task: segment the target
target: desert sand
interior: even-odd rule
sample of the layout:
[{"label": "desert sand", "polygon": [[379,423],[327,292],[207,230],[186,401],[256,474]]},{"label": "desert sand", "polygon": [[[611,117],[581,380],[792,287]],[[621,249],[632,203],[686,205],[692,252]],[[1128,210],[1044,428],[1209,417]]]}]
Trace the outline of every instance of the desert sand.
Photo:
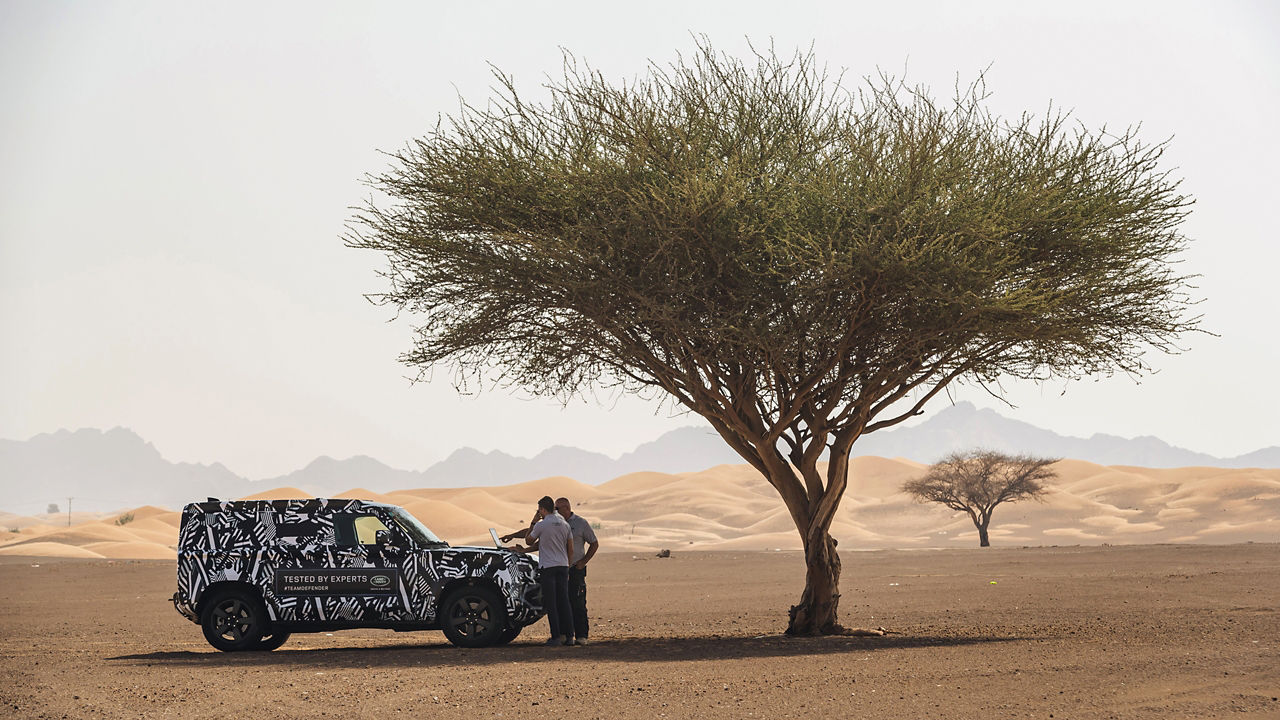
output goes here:
[{"label": "desert sand", "polygon": [[1142,718],[1280,717],[1280,544],[1209,545],[1205,544],[844,552],[841,614],[846,623],[891,629],[885,638],[787,638],[779,635],[802,583],[803,560],[797,551],[675,552],[668,559],[618,552],[598,556],[590,567],[591,646],[544,648],[545,620],[531,627],[508,648],[454,649],[439,632],[353,631],[294,635],[281,649],[268,653],[219,654],[167,601],[175,586],[173,561],[0,557],[0,716],[20,718],[351,718],[355,717],[504,718],[570,717],[633,720],[656,718]]},{"label": "desert sand", "polygon": [[[488,544],[487,528],[515,529],[526,525],[538,496],[569,496],[579,514],[596,524],[603,551],[647,552],[662,548],[689,550],[792,550],[800,548],[800,539],[777,493],[748,465],[724,465],[689,474],[633,473],[593,487],[562,476],[500,487],[398,490],[380,494],[354,485],[337,497],[362,498],[402,505],[451,544]],[[1066,459],[1054,465],[1059,475],[1045,501],[1001,505],[995,512],[990,536],[994,546],[1280,542],[1280,470],[1191,467],[1167,470],[1119,466],[1108,467]],[[852,462],[850,486],[831,530],[843,549],[962,548],[977,545],[976,531],[967,517],[936,505],[919,505],[898,490],[904,482],[925,472],[926,466],[903,459],[860,457]],[[60,516],[22,517],[0,513],[0,555],[123,558],[173,558],[179,512],[149,506],[102,515],[78,514],[68,528]],[[298,488],[279,488],[252,495],[250,500],[311,497]],[[132,512],[133,520],[120,525],[123,514]]]}]

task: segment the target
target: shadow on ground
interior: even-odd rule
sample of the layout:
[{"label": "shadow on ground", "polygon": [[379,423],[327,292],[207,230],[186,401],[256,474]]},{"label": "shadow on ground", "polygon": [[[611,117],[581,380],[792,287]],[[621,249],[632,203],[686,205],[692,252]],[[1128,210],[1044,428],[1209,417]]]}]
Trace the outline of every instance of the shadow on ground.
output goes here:
[{"label": "shadow on ground", "polygon": [[838,637],[792,638],[783,636],[741,637],[626,638],[597,641],[586,647],[548,647],[538,643],[515,643],[505,647],[473,649],[456,648],[446,642],[430,644],[291,649],[287,646],[272,652],[223,653],[219,652],[165,651],[109,657],[109,661],[136,664],[160,664],[219,667],[285,667],[293,665],[344,667],[391,667],[429,664],[443,667],[462,666],[471,667],[524,661],[535,662],[543,661],[596,663],[613,661],[630,662],[673,662],[826,655],[883,650],[962,646],[1017,641],[1018,637],[972,636],[910,636],[890,635],[882,637]]}]

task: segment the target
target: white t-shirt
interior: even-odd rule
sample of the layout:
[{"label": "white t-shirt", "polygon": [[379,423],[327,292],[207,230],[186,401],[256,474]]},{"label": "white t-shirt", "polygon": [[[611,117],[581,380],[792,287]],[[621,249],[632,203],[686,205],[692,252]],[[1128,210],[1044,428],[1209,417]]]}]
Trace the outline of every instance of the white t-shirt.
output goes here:
[{"label": "white t-shirt", "polygon": [[537,541],[540,567],[566,567],[570,564],[567,554],[567,546],[571,533],[568,523],[556,512],[552,512],[534,526],[529,532],[527,537]]},{"label": "white t-shirt", "polygon": [[584,558],[587,544],[599,542],[588,521],[575,513],[567,521],[569,525],[574,544],[574,554],[572,560],[573,564]]}]

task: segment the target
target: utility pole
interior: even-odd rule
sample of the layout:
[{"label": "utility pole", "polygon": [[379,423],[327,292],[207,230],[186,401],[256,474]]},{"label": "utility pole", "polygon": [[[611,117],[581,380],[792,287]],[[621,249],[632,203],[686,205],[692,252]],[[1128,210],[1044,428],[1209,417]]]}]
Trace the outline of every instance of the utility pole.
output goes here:
[{"label": "utility pole", "polygon": [[68,508],[67,515],[67,526],[70,527],[71,525],[71,505],[73,498],[69,496],[67,499],[67,504]]}]

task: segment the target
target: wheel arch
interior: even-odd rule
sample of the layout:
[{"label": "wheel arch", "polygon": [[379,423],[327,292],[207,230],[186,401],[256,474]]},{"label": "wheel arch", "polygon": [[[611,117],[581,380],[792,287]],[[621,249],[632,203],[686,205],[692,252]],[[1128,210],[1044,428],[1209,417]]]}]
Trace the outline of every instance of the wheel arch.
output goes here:
[{"label": "wheel arch", "polygon": [[251,597],[255,598],[266,606],[265,599],[260,589],[254,584],[238,580],[223,580],[209,584],[202,589],[195,603],[195,609],[197,616],[203,618],[203,614],[209,600],[228,590],[234,590],[246,593]]},{"label": "wheel arch", "polygon": [[445,598],[446,598],[457,589],[470,586],[483,587],[495,593],[502,602],[504,613],[506,612],[506,597],[498,583],[491,578],[480,576],[451,578],[440,587],[439,593],[436,599],[436,609],[438,618]]}]

